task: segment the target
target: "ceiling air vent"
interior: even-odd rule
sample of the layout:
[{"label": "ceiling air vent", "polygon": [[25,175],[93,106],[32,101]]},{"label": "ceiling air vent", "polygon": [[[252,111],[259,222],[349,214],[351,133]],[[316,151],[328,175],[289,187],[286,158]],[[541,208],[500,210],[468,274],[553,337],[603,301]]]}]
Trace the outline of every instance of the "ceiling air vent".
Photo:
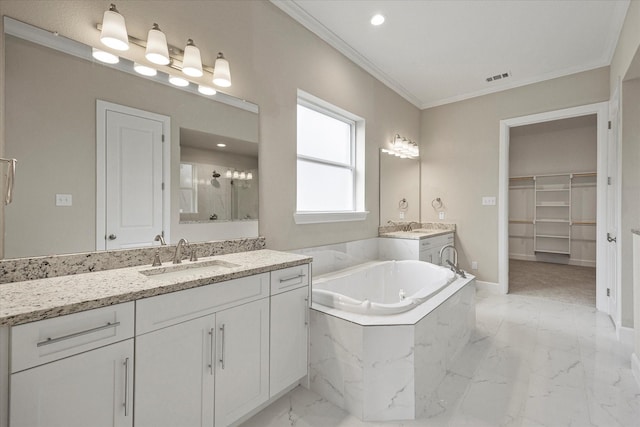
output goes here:
[{"label": "ceiling air vent", "polygon": [[504,72],[504,73],[494,75],[486,78],[486,81],[489,82],[495,81],[510,77],[512,73],[508,72]]}]

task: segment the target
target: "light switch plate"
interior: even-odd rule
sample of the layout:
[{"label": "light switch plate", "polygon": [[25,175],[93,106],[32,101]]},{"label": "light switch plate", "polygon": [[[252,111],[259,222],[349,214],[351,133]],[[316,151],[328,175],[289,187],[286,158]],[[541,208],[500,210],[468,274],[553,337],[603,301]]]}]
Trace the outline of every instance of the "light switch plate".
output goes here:
[{"label": "light switch plate", "polygon": [[445,212],[440,212],[439,211],[438,216],[440,220],[444,220],[445,218]]},{"label": "light switch plate", "polygon": [[72,195],[70,194],[56,194],[56,206],[72,206]]},{"label": "light switch plate", "polygon": [[488,206],[492,206],[496,205],[496,197],[494,196],[486,196],[482,197],[482,205]]},{"label": "light switch plate", "polygon": [[401,211],[399,213],[399,219],[404,219],[405,217],[405,212]]}]

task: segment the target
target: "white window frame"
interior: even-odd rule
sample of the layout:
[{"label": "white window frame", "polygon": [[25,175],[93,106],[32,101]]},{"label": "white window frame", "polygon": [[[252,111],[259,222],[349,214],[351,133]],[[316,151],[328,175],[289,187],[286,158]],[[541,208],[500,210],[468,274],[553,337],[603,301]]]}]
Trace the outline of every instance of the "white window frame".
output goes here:
[{"label": "white window frame", "polygon": [[[365,123],[364,119],[301,90],[298,90],[297,104],[346,123],[351,127],[351,139],[350,143],[351,155],[351,163],[348,165],[344,163],[297,154],[296,163],[300,160],[323,165],[345,168],[352,172],[353,198],[353,210],[328,211],[296,211],[293,216],[296,224],[326,223],[365,220],[369,212],[364,210],[364,137]],[[296,200],[296,209],[298,208]]]}]

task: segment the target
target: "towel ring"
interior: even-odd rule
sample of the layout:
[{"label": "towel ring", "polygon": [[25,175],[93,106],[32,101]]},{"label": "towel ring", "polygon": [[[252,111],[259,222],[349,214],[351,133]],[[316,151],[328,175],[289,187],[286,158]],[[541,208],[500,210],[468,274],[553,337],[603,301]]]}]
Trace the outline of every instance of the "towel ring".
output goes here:
[{"label": "towel ring", "polygon": [[442,208],[443,207],[443,203],[440,197],[433,199],[431,203],[434,210],[437,210]]},{"label": "towel ring", "polygon": [[400,210],[405,211],[408,209],[408,203],[405,197],[399,201],[398,206]]}]

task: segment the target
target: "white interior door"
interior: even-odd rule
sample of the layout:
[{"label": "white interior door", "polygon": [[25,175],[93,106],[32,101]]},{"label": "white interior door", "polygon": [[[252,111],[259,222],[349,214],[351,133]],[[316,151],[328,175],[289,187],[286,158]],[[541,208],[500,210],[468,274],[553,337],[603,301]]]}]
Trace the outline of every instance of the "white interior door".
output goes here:
[{"label": "white interior door", "polygon": [[610,102],[609,109],[610,129],[607,144],[607,176],[608,180],[607,184],[606,217],[607,247],[606,251],[607,263],[607,291],[609,298],[609,313],[617,326],[620,322],[618,296],[619,287],[618,286],[619,277],[618,264],[618,243],[617,245],[619,203],[618,190],[620,184],[618,178],[619,140],[619,107],[620,103],[619,94],[619,90],[616,90]]},{"label": "white interior door", "polygon": [[[103,123],[104,132],[104,194],[98,193],[98,217],[96,238],[98,249],[115,249],[146,246],[152,245],[155,235],[163,233],[164,208],[163,197],[163,138],[165,122],[162,118],[155,118],[154,114],[118,106],[104,109]],[[100,221],[101,201],[104,209],[104,220]],[[98,182],[100,187],[100,176]]]}]

